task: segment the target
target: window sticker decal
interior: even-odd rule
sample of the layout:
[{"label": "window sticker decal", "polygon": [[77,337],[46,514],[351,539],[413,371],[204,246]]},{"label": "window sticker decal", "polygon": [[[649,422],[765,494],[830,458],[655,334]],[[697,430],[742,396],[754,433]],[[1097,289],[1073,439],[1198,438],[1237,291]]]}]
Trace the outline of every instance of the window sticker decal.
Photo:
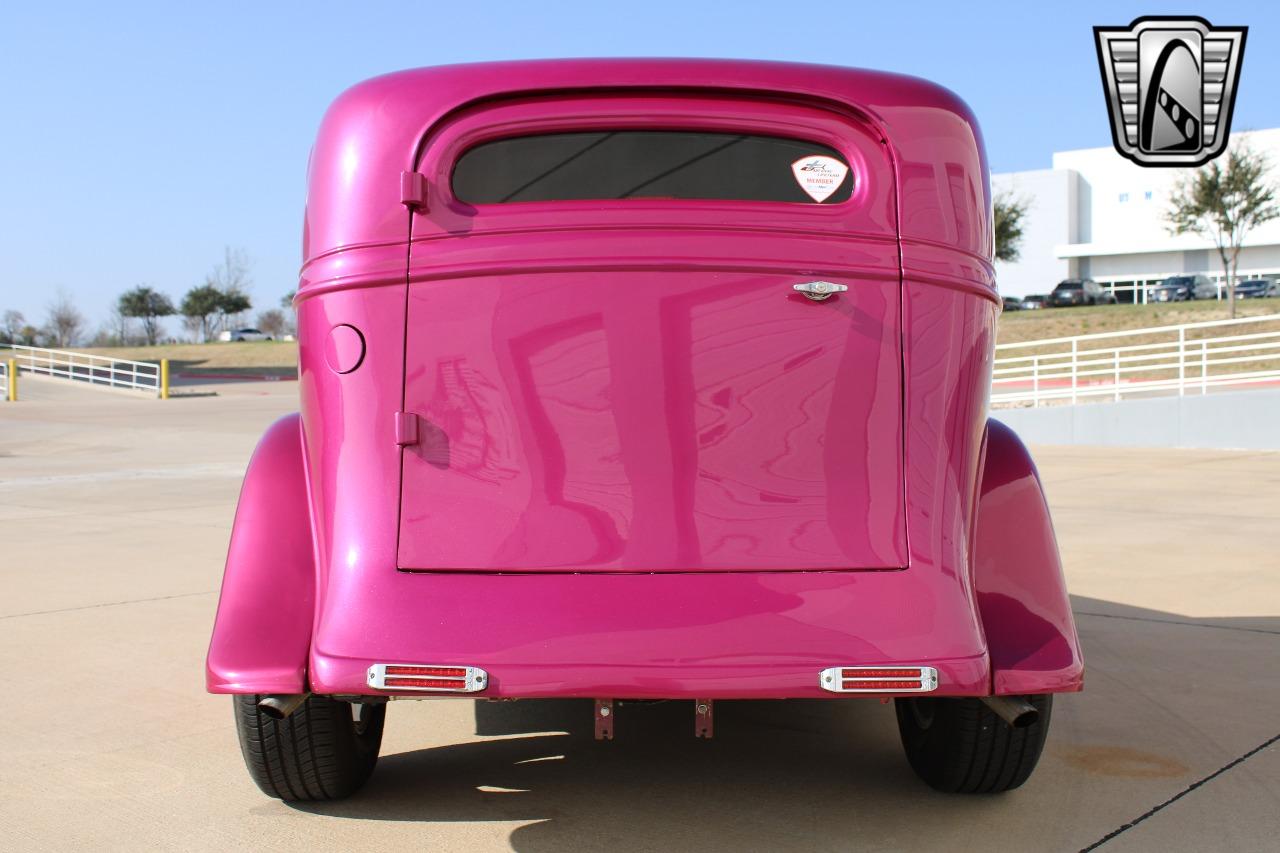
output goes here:
[{"label": "window sticker decal", "polygon": [[823,202],[839,188],[848,172],[848,166],[835,158],[823,155],[814,155],[804,157],[792,163],[791,167],[796,180],[804,192],[819,203]]}]

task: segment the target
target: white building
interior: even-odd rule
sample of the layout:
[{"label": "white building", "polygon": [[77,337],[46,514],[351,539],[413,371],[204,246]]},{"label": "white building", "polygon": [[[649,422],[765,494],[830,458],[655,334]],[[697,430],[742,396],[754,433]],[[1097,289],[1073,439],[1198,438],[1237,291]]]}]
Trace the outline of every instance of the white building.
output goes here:
[{"label": "white building", "polygon": [[[1199,272],[1219,281],[1223,278],[1221,263],[1213,241],[1194,235],[1171,236],[1164,219],[1172,186],[1187,169],[1141,167],[1121,157],[1111,146],[1053,153],[1052,169],[998,174],[991,177],[995,193],[1010,192],[1029,201],[1019,259],[1011,263],[997,262],[996,270],[1001,293],[1013,296],[1050,292],[1058,281],[1068,278],[1091,278],[1115,292],[1119,301],[1144,300],[1145,288],[1170,275]],[[1280,275],[1280,222],[1278,218],[1248,233],[1237,264],[1239,277]],[[1233,133],[1232,144],[1245,140],[1254,151],[1266,154],[1272,163],[1271,181],[1280,186],[1280,128],[1276,129]]]}]

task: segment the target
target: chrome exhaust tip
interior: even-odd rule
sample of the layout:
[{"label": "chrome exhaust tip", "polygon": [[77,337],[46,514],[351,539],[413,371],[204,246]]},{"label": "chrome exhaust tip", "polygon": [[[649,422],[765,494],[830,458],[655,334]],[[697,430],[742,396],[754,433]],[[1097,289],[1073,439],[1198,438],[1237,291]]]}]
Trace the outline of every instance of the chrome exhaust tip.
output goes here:
[{"label": "chrome exhaust tip", "polygon": [[298,709],[306,701],[310,694],[304,694],[277,694],[267,695],[260,699],[257,705],[262,712],[271,718],[277,720],[285,720]]},{"label": "chrome exhaust tip", "polygon": [[1004,721],[1013,728],[1024,728],[1032,725],[1038,721],[1039,711],[1022,697],[994,696],[983,696],[980,700]]}]

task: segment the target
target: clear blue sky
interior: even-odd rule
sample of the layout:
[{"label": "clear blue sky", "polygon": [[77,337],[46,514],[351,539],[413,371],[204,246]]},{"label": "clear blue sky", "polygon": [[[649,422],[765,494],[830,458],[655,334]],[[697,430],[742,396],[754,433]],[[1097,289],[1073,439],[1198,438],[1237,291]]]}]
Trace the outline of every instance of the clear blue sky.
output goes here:
[{"label": "clear blue sky", "polygon": [[1048,168],[1052,151],[1111,144],[1090,27],[1125,23],[1142,14],[1199,13],[1217,24],[1250,25],[1234,129],[1280,127],[1280,14],[1272,4],[1217,2],[1190,7],[1124,3],[828,2],[669,2],[496,2],[228,3],[11,3],[0,18],[0,160],[6,167],[0,183],[0,309],[17,308],[38,324],[59,287],[74,295],[95,329],[120,291],[144,282],[177,297],[203,279],[228,245],[245,249],[252,261],[256,307],[269,307],[294,286],[299,259],[305,165],[314,133],[327,102],[348,85],[382,72],[431,64],[556,56],[712,56],[807,61],[907,72],[945,84],[967,100],[983,125],[994,171]]}]

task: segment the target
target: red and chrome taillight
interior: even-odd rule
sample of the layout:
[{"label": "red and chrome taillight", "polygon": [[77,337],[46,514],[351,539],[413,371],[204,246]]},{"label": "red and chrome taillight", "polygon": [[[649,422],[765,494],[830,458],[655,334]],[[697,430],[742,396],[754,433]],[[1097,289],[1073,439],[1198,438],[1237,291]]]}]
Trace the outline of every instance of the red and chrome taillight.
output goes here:
[{"label": "red and chrome taillight", "polygon": [[376,664],[369,667],[367,674],[367,683],[372,688],[389,691],[416,691],[458,693],[469,693],[483,690],[488,685],[488,674],[478,667],[425,664]]},{"label": "red and chrome taillight", "polygon": [[844,666],[825,669],[820,672],[819,683],[823,690],[841,693],[909,693],[934,691],[938,685],[937,669],[926,666]]}]

